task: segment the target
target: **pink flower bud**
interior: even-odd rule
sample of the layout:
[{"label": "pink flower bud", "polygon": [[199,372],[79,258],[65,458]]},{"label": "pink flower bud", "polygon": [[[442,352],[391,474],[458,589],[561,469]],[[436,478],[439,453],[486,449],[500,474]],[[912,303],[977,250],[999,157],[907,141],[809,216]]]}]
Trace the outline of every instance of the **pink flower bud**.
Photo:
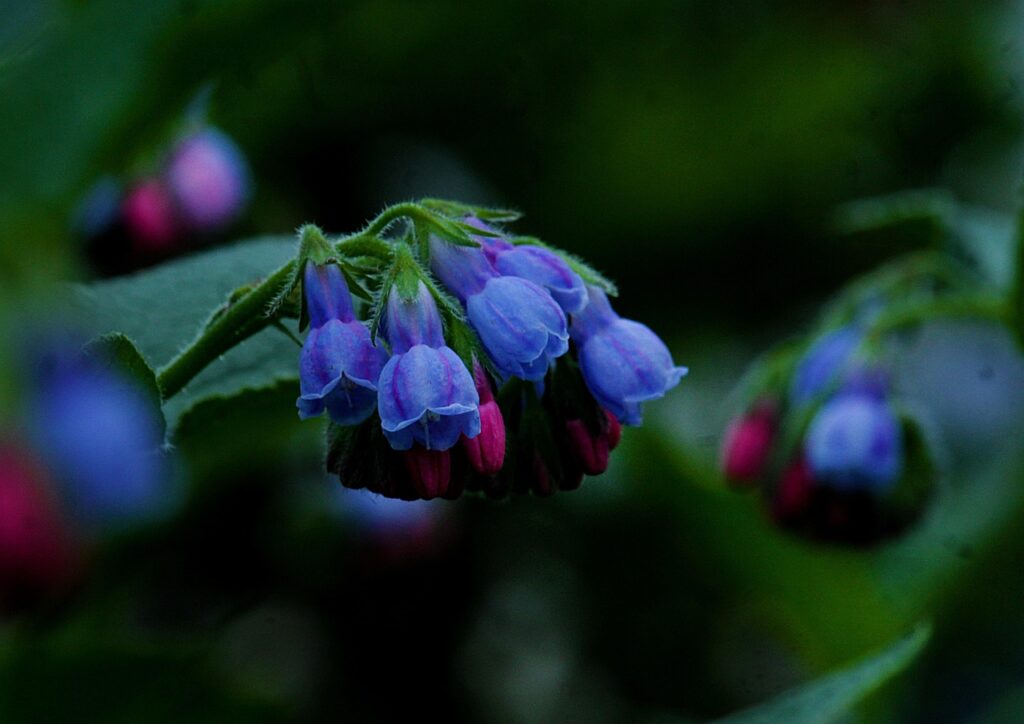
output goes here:
[{"label": "pink flower bud", "polygon": [[473,438],[466,438],[463,434],[461,441],[464,450],[474,470],[485,475],[493,475],[500,471],[504,462],[506,442],[505,428],[502,415],[497,403],[492,400],[479,406],[481,426],[481,432]]},{"label": "pink flower bud", "polygon": [[598,475],[604,472],[608,467],[610,446],[608,437],[602,430],[595,434],[590,431],[582,420],[576,419],[566,420],[565,426],[568,436],[569,446],[572,456],[586,475]]},{"label": "pink flower bud", "polygon": [[724,474],[731,482],[739,484],[756,484],[762,477],[775,435],[776,423],[774,409],[766,405],[762,405],[732,421],[725,434],[721,452],[721,464]]},{"label": "pink flower bud", "polygon": [[121,204],[121,212],[125,225],[133,238],[146,251],[154,252],[170,250],[174,245],[179,231],[171,195],[162,183],[154,178],[142,182],[131,190]]},{"label": "pink flower bud", "polygon": [[445,495],[448,491],[451,469],[451,461],[449,451],[430,450],[417,445],[402,453],[406,469],[420,497],[426,500]]},{"label": "pink flower bud", "polygon": [[0,607],[15,608],[32,601],[36,596],[50,592],[68,582],[74,571],[76,559],[73,545],[64,519],[48,489],[44,474],[35,464],[12,446],[5,446],[0,449]]},{"label": "pink flower bud", "polygon": [[787,467],[783,473],[773,502],[772,509],[775,519],[781,522],[793,519],[805,511],[810,501],[814,485],[813,475],[807,461],[802,456]]},{"label": "pink flower bud", "polygon": [[481,428],[480,433],[471,439],[462,435],[461,442],[464,450],[474,470],[485,475],[493,475],[500,471],[504,463],[506,444],[506,433],[504,421],[501,411],[494,397],[489,380],[479,363],[475,363],[473,374],[476,388],[480,397],[479,410]]}]

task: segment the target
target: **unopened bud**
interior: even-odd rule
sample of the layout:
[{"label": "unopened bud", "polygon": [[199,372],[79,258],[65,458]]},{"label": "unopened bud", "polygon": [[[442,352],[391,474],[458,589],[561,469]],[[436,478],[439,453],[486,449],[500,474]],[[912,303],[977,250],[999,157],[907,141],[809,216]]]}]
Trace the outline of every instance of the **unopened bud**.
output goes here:
[{"label": "unopened bud", "polygon": [[566,420],[565,426],[572,456],[586,475],[597,475],[602,473],[608,468],[610,445],[607,436],[601,431],[595,434],[591,432],[583,421],[578,419]]},{"label": "unopened bud", "polygon": [[789,521],[801,515],[807,508],[811,500],[814,486],[814,479],[810,468],[802,455],[783,471],[772,507],[774,517],[781,522]]},{"label": "unopened bud", "polygon": [[764,472],[775,436],[776,420],[774,409],[766,405],[763,405],[734,419],[730,424],[724,436],[721,452],[721,467],[726,477],[733,483],[750,485],[759,482]]},{"label": "unopened bud", "polygon": [[417,445],[409,450],[401,453],[408,473],[420,497],[427,500],[444,495],[448,492],[451,470],[451,461],[449,451],[430,450]]}]

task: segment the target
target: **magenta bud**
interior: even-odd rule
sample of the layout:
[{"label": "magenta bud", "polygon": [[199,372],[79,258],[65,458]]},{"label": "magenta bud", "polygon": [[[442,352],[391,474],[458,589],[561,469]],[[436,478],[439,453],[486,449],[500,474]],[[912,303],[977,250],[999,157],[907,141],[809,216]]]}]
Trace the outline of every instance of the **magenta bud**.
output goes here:
[{"label": "magenta bud", "polygon": [[479,408],[481,427],[480,433],[472,438],[462,435],[461,442],[464,450],[474,470],[485,475],[493,475],[500,471],[504,463],[506,444],[506,429],[501,411],[494,397],[490,382],[484,370],[478,362],[474,362],[473,371],[474,382],[480,399]]},{"label": "magenta bud", "polygon": [[121,214],[126,227],[131,235],[144,250],[152,252],[166,251],[172,248],[178,235],[178,224],[175,214],[173,199],[163,183],[155,179],[143,181],[133,188],[122,202]]},{"label": "magenta bud", "polygon": [[772,506],[772,511],[776,520],[783,522],[790,520],[802,514],[810,502],[814,484],[813,474],[805,458],[801,456],[784,470]]},{"label": "magenta bud", "polygon": [[776,430],[776,419],[774,408],[768,405],[762,405],[738,417],[731,422],[724,436],[721,452],[721,467],[726,477],[733,483],[752,485],[757,483],[763,475],[770,453]]},{"label": "magenta bud", "polygon": [[606,436],[609,450],[614,450],[618,445],[621,439],[622,433],[622,428],[621,424],[616,416],[608,410],[604,410],[607,422]]},{"label": "magenta bud", "polygon": [[579,464],[585,474],[590,475],[599,475],[608,468],[610,445],[608,436],[603,431],[593,435],[582,420],[576,419],[566,420],[565,427],[568,435],[569,447],[573,457]]},{"label": "magenta bud", "polygon": [[41,468],[12,446],[4,446],[0,451],[0,607],[16,608],[34,601],[37,596],[56,590],[69,581],[74,572],[76,561],[75,550],[66,521],[50,491]]},{"label": "magenta bud", "polygon": [[426,500],[445,495],[448,490],[451,472],[451,458],[448,450],[429,450],[416,444],[410,449],[401,453],[408,473],[420,497]]},{"label": "magenta bud", "polygon": [[479,434],[472,438],[466,438],[464,434],[461,439],[462,446],[473,468],[479,473],[486,475],[493,475],[500,471],[504,462],[506,443],[506,432],[503,418],[497,402],[493,400],[483,403],[479,407],[481,430]]}]

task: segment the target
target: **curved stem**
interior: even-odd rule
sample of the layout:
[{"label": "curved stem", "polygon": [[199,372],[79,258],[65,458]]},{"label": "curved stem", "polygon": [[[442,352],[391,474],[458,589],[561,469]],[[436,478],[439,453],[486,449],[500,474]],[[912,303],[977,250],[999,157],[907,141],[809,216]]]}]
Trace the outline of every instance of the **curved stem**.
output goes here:
[{"label": "curved stem", "polygon": [[284,285],[292,278],[296,261],[292,260],[278,269],[234,303],[220,316],[202,330],[190,344],[157,372],[157,379],[164,401],[174,396],[209,364],[234,346],[273,323],[280,316],[277,312],[268,314],[267,310]]}]

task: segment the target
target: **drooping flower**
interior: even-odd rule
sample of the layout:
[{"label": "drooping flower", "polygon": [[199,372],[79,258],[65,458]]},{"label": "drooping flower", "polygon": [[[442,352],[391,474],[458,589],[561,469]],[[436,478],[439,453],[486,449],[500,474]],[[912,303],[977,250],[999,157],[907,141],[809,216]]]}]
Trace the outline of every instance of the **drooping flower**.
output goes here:
[{"label": "drooping flower", "polygon": [[378,389],[378,407],[385,436],[395,450],[409,450],[415,443],[428,450],[443,451],[452,447],[462,434],[471,439],[480,433],[479,397],[471,375],[458,355],[445,343],[440,316],[433,296],[421,281],[413,298],[404,300],[396,288],[392,290],[387,300],[386,327],[393,354],[381,372]]},{"label": "drooping flower", "polygon": [[[546,248],[530,244],[514,245],[502,237],[476,236],[475,240],[480,243],[486,257],[501,275],[524,278],[547,290],[567,315],[580,311],[587,304],[587,293],[584,281],[577,273],[573,271],[562,257]],[[475,217],[467,216],[464,220],[467,224],[494,233],[494,229]]]},{"label": "drooping flower", "polygon": [[165,173],[166,182],[184,224],[197,232],[208,232],[221,228],[238,216],[248,199],[250,184],[250,174],[243,154],[234,142],[222,132],[212,128],[206,128],[181,140],[171,153]]},{"label": "drooping flower", "polygon": [[900,476],[903,460],[902,427],[886,400],[855,392],[837,394],[820,409],[812,421],[806,437],[806,449],[809,464],[816,480],[842,490],[866,489],[871,490],[885,490],[892,486]]},{"label": "drooping flower", "polygon": [[597,401],[624,424],[637,426],[642,420],[642,402],[660,398],[687,373],[687,368],[674,365],[669,351],[663,342],[646,325],[622,318],[612,309],[605,293],[596,287],[588,286],[589,302],[582,312],[573,316],[571,333],[578,350],[580,368],[589,389]]},{"label": "drooping flower", "polygon": [[350,293],[340,268],[335,264],[319,265],[308,261],[304,270],[304,291],[310,322],[310,331],[303,345],[299,366],[301,394],[297,401],[300,418],[305,419],[319,415],[326,409],[331,419],[339,425],[353,425],[363,421],[372,413],[377,399],[377,382],[387,358],[386,352],[372,342],[369,330],[355,316]]},{"label": "drooping flower", "polygon": [[434,273],[465,305],[469,321],[498,370],[503,376],[538,381],[544,377],[551,362],[569,349],[566,317],[560,306],[547,291],[530,280],[514,276],[502,276],[493,266],[482,249],[455,246],[433,236],[431,242],[431,263]]},{"label": "drooping flower", "polygon": [[818,339],[807,351],[797,367],[790,389],[790,397],[795,404],[804,404],[813,400],[838,381],[852,361],[852,357],[862,339],[861,333],[856,327],[846,326],[832,331]]}]

